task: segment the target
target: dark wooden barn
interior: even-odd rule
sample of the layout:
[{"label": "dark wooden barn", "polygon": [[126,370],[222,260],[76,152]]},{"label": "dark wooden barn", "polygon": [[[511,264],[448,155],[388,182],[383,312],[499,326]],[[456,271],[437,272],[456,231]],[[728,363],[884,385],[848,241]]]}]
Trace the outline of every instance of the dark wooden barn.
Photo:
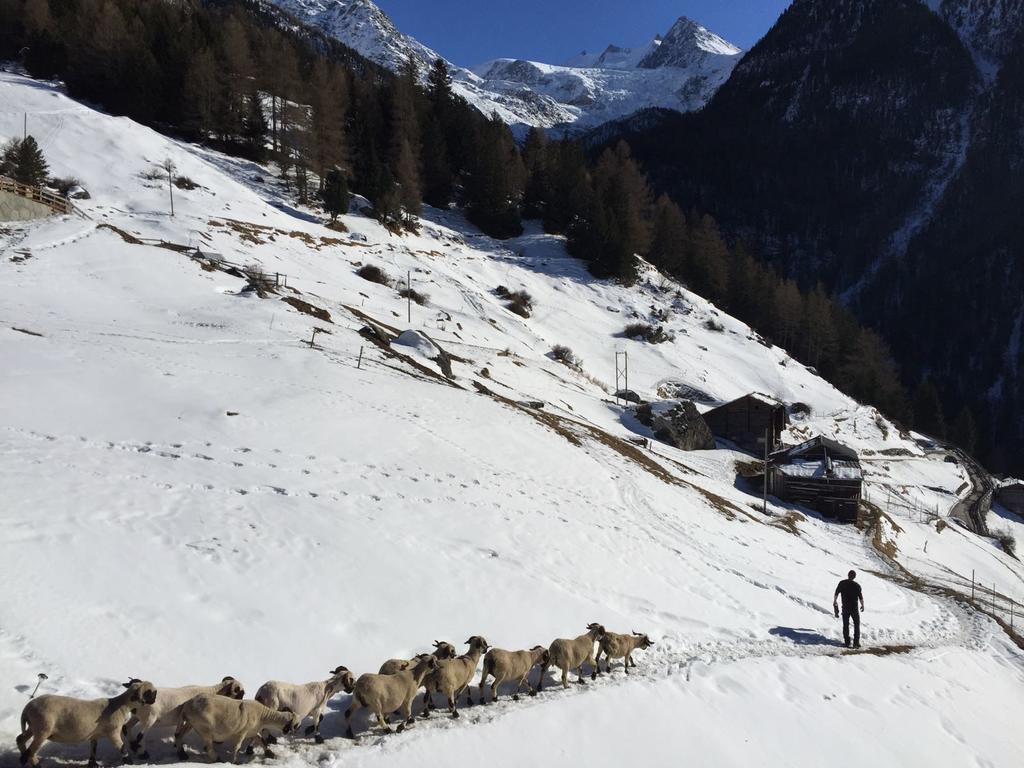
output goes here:
[{"label": "dark wooden barn", "polygon": [[862,471],[857,453],[851,449],[825,437],[819,436],[796,446],[777,451],[770,456],[768,466],[768,480],[769,492],[781,499],[801,504],[844,522],[856,522],[862,491]]},{"label": "dark wooden barn", "polygon": [[1013,480],[1002,484],[995,490],[995,500],[1008,510],[1020,516],[1024,516],[1024,482],[1017,480]]},{"label": "dark wooden barn", "polygon": [[771,451],[780,441],[781,434],[788,423],[788,417],[785,406],[780,402],[768,396],[758,393],[751,393],[716,408],[703,414],[705,421],[716,438],[732,442],[742,449],[764,457],[766,433],[770,442],[768,447]]}]

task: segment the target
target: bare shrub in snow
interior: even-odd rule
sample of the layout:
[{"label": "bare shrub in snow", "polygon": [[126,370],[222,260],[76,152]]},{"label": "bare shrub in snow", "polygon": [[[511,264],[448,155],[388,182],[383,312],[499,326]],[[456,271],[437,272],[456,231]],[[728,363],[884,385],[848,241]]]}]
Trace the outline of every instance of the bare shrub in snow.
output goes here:
[{"label": "bare shrub in snow", "polygon": [[654,326],[648,323],[642,322],[628,324],[624,330],[624,336],[633,339],[642,340],[654,344],[670,341],[672,337],[664,331],[663,326]]},{"label": "bare shrub in snow", "polygon": [[174,180],[174,184],[177,188],[185,190],[192,190],[197,188],[200,186],[190,178],[186,176],[177,176]]},{"label": "bare shrub in snow", "polygon": [[374,265],[367,264],[360,267],[356,272],[357,275],[367,281],[387,286],[391,286],[392,280],[388,274],[380,268]]},{"label": "bare shrub in snow", "polygon": [[709,318],[703,325],[708,331],[723,333],[725,329],[723,325],[713,319]]},{"label": "bare shrub in snow", "polygon": [[399,295],[403,298],[411,299],[414,302],[421,306],[429,303],[429,294],[422,293],[410,288],[404,288],[399,291]]},{"label": "bare shrub in snow", "polygon": [[1003,531],[996,534],[996,539],[1005,552],[1016,559],[1016,542],[1014,536],[1007,531]]},{"label": "bare shrub in snow", "polygon": [[552,358],[570,367],[578,370],[581,366],[582,362],[569,347],[560,344],[552,347],[550,354]]},{"label": "bare shrub in snow", "polygon": [[533,299],[529,293],[523,290],[519,290],[508,295],[509,301],[507,308],[514,313],[522,317],[527,318],[531,316]]}]

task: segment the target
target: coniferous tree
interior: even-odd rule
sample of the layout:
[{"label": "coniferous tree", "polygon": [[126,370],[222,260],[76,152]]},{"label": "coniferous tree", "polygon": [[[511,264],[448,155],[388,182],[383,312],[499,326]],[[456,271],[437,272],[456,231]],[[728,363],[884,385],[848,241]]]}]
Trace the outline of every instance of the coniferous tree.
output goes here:
[{"label": "coniferous tree", "polygon": [[344,173],[338,169],[332,169],[327,172],[322,194],[325,210],[331,217],[332,222],[336,221],[338,216],[347,212],[350,201],[350,194]]},{"label": "coniferous tree", "polygon": [[914,428],[939,439],[946,439],[946,425],[940,397],[938,392],[931,380],[926,378],[920,384],[915,392],[913,402],[913,424]]},{"label": "coniferous tree", "polygon": [[526,182],[523,199],[523,216],[532,219],[543,219],[551,194],[548,164],[548,140],[544,130],[534,127],[528,133],[523,152],[523,162],[526,174]]},{"label": "coniferous tree", "polygon": [[193,55],[186,73],[183,94],[184,110],[183,125],[190,134],[201,140],[208,138],[214,127],[218,98],[218,87],[215,57],[207,47]]},{"label": "coniferous tree", "polygon": [[522,192],[523,174],[522,163],[510,132],[496,114],[479,126],[475,139],[475,160],[468,174],[465,186],[467,215],[470,220],[488,234],[495,237],[505,238],[517,236],[523,232],[519,208]]},{"label": "coniferous tree", "polygon": [[34,137],[30,135],[19,142],[13,156],[13,176],[16,181],[31,186],[41,186],[46,183],[48,172],[48,165]]},{"label": "coniferous tree", "polygon": [[409,222],[420,213],[422,200],[420,166],[420,137],[416,101],[419,95],[417,82],[418,74],[417,64],[410,54],[393,86],[391,102],[391,130],[390,169],[397,187],[398,198],[404,213],[404,221]]},{"label": "coniferous tree", "polygon": [[253,92],[246,97],[241,129],[242,149],[245,156],[257,162],[262,162],[265,157],[267,140],[269,127],[264,112],[259,93]]},{"label": "coniferous tree", "polygon": [[555,148],[549,149],[549,157],[550,191],[543,218],[545,230],[550,233],[566,234],[590,199],[590,190],[585,153],[578,144],[564,135]]},{"label": "coniferous tree", "polygon": [[647,257],[650,262],[661,270],[674,277],[685,280],[684,272],[688,233],[685,218],[680,208],[665,195],[661,195],[655,203],[652,226],[651,242]]},{"label": "coniferous tree", "polygon": [[311,129],[312,159],[313,168],[319,179],[319,186],[322,190],[328,173],[332,168],[348,168],[349,158],[346,136],[344,131],[348,100],[347,85],[341,72],[323,60],[318,60],[314,66],[310,84]]},{"label": "coniferous tree", "polygon": [[977,448],[978,440],[978,429],[974,416],[968,407],[964,406],[959,413],[953,423],[950,432],[951,441],[969,454],[973,454]]}]

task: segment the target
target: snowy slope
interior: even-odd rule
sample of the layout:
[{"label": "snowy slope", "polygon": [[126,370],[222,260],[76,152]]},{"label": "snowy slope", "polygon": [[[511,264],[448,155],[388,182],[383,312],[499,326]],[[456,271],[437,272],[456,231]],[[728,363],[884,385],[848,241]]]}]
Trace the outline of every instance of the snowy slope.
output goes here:
[{"label": "snowy slope", "polygon": [[[101,696],[131,674],[165,685],[240,677],[251,695],[264,679],[315,680],[339,663],[364,673],[390,658],[481,633],[495,646],[518,648],[577,634],[594,619],[617,631],[647,631],[656,643],[626,682],[621,672],[564,692],[553,684],[538,698],[468,709],[460,722],[437,716],[398,737],[341,739],[346,695],[331,702],[321,747],[302,737],[277,749],[281,764],[430,764],[487,753],[493,765],[620,764],[625,758],[674,765],[682,753],[700,765],[788,764],[1019,764],[1024,746],[1015,736],[1022,655],[991,620],[944,596],[910,589],[861,531],[773,501],[764,517],[756,491],[735,480],[735,464],[751,457],[725,449],[684,454],[663,444],[643,451],[627,441],[643,430],[607,396],[617,348],[629,350],[630,387],[651,398],[670,379],[723,400],[754,390],[812,406],[788,439],[823,430],[864,452],[871,498],[892,516],[880,536],[900,565],[951,590],[973,571],[1004,594],[1022,595],[1024,569],[988,541],[921,517],[924,507],[944,518],[962,490],[963,470],[843,395],[705,301],[651,272],[632,290],[592,279],[557,239],[535,231],[503,244],[477,234],[456,214],[428,211],[419,235],[396,237],[359,215],[344,217],[350,236],[328,230],[309,212],[294,209],[260,167],[187,145],[75,103],[48,85],[0,73],[0,140],[19,131],[25,111],[57,175],[77,175],[92,194],[84,214],[0,229],[0,489],[6,502],[0,536],[0,743],[12,746],[20,711],[39,671],[49,674],[44,691]],[[835,583],[850,566],[861,571],[867,602],[863,635],[867,646],[908,646],[906,654],[841,656],[830,601]],[[158,242],[198,244],[235,262],[286,274],[289,288],[262,298],[240,292],[246,280],[202,266]],[[374,344],[358,333],[368,318],[397,330],[418,329],[453,356],[453,380],[416,348]],[[429,306],[408,308],[393,289],[364,281],[353,270],[372,262],[431,296]],[[167,156],[200,187],[176,194],[176,217],[166,216],[165,186],[141,176]],[[676,341],[652,347],[618,337],[626,321],[661,313]],[[536,304],[531,319],[512,315],[492,291],[498,284],[529,291]],[[546,353],[561,342],[583,358],[581,374],[556,362]],[[330,312],[330,322],[301,313],[286,297]],[[83,760],[84,750],[47,747],[43,753]],[[173,762],[170,745],[161,745],[155,759]],[[0,765],[13,765],[17,755],[3,747]],[[542,412],[518,403],[543,400]]]},{"label": "snowy slope", "polygon": [[[611,46],[597,57],[583,52],[563,67],[518,59],[497,59],[469,69],[450,64],[455,90],[485,114],[495,113],[512,126],[564,127],[585,130],[646,108],[661,107],[683,111],[699,110],[728,77],[742,51],[690,19],[681,17],[664,37],[658,36],[647,45],[633,50]],[[397,72],[411,57],[424,74],[439,54],[398,29],[387,15],[369,0],[271,0],[274,4],[341,41],[381,65]]]}]

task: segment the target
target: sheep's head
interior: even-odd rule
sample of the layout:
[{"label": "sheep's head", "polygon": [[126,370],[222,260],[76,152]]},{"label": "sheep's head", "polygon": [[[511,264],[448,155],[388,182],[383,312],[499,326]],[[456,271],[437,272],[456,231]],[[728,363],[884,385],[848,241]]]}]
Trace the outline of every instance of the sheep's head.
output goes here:
[{"label": "sheep's head", "polygon": [[347,693],[353,693],[355,681],[351,672],[345,666],[339,666],[330,672],[337,685]]},{"label": "sheep's head", "polygon": [[633,630],[632,634],[636,637],[640,638],[637,648],[641,649],[647,649],[655,644],[649,639],[648,634],[639,633]]},{"label": "sheep's head", "polygon": [[226,696],[238,700],[243,700],[245,692],[241,683],[231,676],[227,676],[222,679],[221,685],[217,692],[220,695]]},{"label": "sheep's head", "polygon": [[157,689],[152,683],[134,678],[132,678],[122,686],[130,693],[130,701],[139,703],[145,705],[151,705],[155,703],[157,695]]},{"label": "sheep's head", "polygon": [[536,655],[536,663],[545,667],[550,664],[550,651],[543,646],[537,645],[530,650]]},{"label": "sheep's head", "polygon": [[596,623],[591,623],[587,625],[588,631],[593,634],[598,639],[602,637],[607,633],[603,625]]},{"label": "sheep's head", "polygon": [[468,646],[469,646],[471,651],[477,650],[483,653],[487,652],[489,648],[487,641],[481,636],[472,636],[465,641]]},{"label": "sheep's head", "polygon": [[443,660],[455,658],[457,654],[455,646],[450,643],[443,641],[434,641],[433,645],[436,650],[434,651],[433,655],[439,659]]}]

